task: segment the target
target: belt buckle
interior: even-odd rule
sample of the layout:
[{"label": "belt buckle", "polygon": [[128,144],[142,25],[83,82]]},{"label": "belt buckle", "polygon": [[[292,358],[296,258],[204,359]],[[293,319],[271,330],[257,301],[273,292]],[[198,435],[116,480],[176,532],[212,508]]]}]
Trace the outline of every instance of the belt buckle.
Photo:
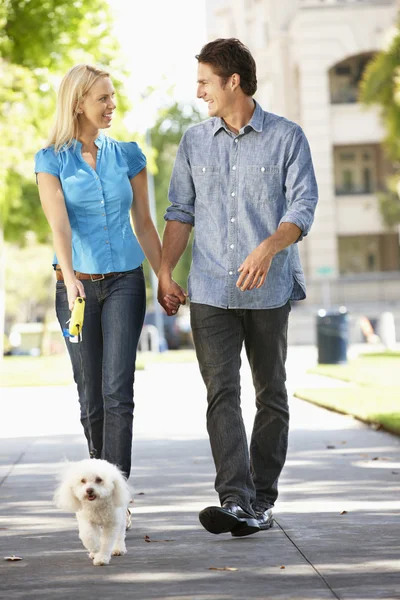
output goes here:
[{"label": "belt buckle", "polygon": [[105,275],[103,274],[102,273],[100,277],[95,277],[97,278],[93,279],[93,275],[91,274],[90,273],[90,278],[92,282],[96,281],[100,281],[105,279]]}]

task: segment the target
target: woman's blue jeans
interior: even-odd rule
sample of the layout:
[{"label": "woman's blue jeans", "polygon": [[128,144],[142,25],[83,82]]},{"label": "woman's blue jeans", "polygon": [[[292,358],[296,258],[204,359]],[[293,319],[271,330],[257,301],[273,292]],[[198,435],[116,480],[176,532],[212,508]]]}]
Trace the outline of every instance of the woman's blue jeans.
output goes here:
[{"label": "woman's blue jeans", "polygon": [[[130,474],[131,464],[133,414],[134,407],[133,391],[136,355],[138,343],[144,319],[146,302],[143,270],[141,266],[134,270],[119,274],[98,281],[82,280],[86,295],[86,301],[81,342],[72,343],[66,337],[66,343],[72,365],[74,378],[77,385],[80,405],[81,422],[86,436],[91,457],[104,459],[118,466],[127,478]],[[56,281],[56,312],[62,330],[68,328],[67,322],[71,315],[68,305],[66,287],[62,281]]]},{"label": "woman's blue jeans", "polygon": [[[287,352],[287,331],[290,306],[289,301],[284,307],[263,310],[237,309],[224,309],[202,304],[191,303],[190,307],[193,338],[200,370],[207,389],[208,408],[207,413],[207,425],[216,471],[215,488],[222,503],[228,500],[235,502],[248,511],[263,510],[273,506],[278,494],[278,479],[285,462],[288,442],[289,414],[285,382],[286,378],[285,364]],[[249,449],[241,410],[240,383],[241,351],[244,343],[252,374],[257,408]]]}]

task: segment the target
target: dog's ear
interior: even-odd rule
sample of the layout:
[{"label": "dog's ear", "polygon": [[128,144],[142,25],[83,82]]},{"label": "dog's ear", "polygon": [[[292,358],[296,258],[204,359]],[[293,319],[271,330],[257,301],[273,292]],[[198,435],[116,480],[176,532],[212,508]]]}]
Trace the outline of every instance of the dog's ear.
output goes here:
[{"label": "dog's ear", "polygon": [[68,512],[72,512],[76,513],[81,507],[81,505],[79,501],[73,492],[72,485],[67,481],[63,481],[56,490],[54,496],[54,501],[57,507]]},{"label": "dog's ear", "polygon": [[131,493],[126,480],[120,472],[117,472],[113,479],[114,488],[113,493],[113,498],[115,506],[123,507],[127,507],[130,501],[131,497]]}]

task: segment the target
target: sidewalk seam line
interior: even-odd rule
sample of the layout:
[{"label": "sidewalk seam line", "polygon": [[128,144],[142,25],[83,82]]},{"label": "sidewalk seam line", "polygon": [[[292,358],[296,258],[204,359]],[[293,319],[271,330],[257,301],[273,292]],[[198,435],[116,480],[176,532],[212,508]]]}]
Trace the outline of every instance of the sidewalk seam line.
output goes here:
[{"label": "sidewalk seam line", "polygon": [[4,485],[3,484],[11,474],[15,467],[21,462],[27,451],[29,447],[33,444],[33,439],[25,448],[20,454],[16,460],[10,467],[8,471],[4,476],[0,482],[0,486]]},{"label": "sidewalk seam line", "polygon": [[307,557],[304,553],[299,547],[291,538],[284,529],[275,518],[274,520],[275,522],[287,538],[294,546],[301,555],[312,568],[318,576],[323,582],[326,586],[331,592],[337,600],[342,600],[333,589],[325,578]]}]

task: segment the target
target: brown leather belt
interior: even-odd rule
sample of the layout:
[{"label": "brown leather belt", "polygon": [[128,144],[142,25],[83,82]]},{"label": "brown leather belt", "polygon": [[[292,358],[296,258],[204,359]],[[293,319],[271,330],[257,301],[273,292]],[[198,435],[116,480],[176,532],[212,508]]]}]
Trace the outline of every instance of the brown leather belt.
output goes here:
[{"label": "brown leather belt", "polygon": [[[75,270],[75,277],[79,280],[88,280],[97,281],[102,280],[108,277],[118,274],[114,272],[102,274],[92,274],[82,273]],[[56,265],[55,272],[56,270],[56,277],[57,281],[64,281],[63,273],[59,265]]]}]

